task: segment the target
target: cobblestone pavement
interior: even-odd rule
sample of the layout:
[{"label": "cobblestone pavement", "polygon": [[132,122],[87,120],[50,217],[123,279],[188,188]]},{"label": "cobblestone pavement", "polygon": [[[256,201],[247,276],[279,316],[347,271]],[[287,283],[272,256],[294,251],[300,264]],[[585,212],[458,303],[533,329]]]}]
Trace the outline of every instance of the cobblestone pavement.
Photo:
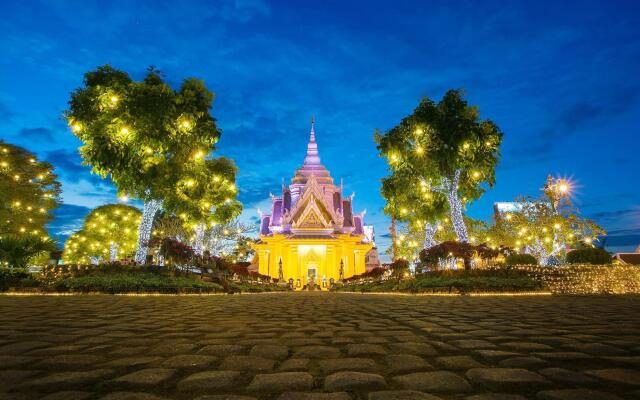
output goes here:
[{"label": "cobblestone pavement", "polygon": [[525,399],[628,399],[640,397],[640,297],[430,297],[313,293],[190,297],[133,297],[111,296],[45,297],[0,297],[0,398],[23,399],[132,399],[267,400],[334,400]]}]

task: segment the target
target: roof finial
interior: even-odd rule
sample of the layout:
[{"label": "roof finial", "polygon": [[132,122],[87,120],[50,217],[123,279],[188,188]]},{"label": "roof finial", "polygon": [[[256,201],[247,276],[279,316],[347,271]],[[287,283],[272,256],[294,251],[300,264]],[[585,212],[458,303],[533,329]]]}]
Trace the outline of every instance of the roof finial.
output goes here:
[{"label": "roof finial", "polygon": [[310,142],[315,142],[315,134],[314,127],[315,119],[314,121],[314,116],[312,113],[311,119],[311,123],[310,138]]}]

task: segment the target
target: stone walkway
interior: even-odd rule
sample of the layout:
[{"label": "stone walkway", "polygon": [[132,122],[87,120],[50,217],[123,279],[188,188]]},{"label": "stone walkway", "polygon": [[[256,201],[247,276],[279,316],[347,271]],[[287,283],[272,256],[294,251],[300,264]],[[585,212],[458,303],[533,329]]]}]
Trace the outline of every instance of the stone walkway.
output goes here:
[{"label": "stone walkway", "polygon": [[0,399],[153,399],[248,400],[252,398],[290,400],[329,400],[528,399],[628,399],[640,397],[640,297],[426,297],[314,293],[275,294],[196,297],[131,297],[109,296],[64,297],[0,297]]}]

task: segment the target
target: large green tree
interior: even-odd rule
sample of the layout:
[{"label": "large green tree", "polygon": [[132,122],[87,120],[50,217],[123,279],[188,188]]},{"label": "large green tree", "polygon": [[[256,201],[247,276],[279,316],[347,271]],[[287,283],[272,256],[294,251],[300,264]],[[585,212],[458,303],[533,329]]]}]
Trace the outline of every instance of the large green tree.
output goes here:
[{"label": "large green tree", "polygon": [[[159,72],[151,67],[143,81],[133,81],[128,74],[106,65],[85,74],[83,86],[72,93],[68,109],[65,114],[72,131],[85,144],[79,149],[85,164],[92,165],[92,171],[104,177],[110,176],[120,193],[143,200],[144,204],[142,221],[140,225],[135,260],[141,264],[146,258],[153,220],[162,205],[170,211],[177,207],[185,193],[192,199],[197,199],[190,193],[210,185],[215,178],[202,173],[204,160],[213,160],[212,153],[221,134],[210,112],[214,95],[205,86],[203,81],[192,78],[184,80],[179,89],[175,90],[163,80]],[[233,179],[226,178],[214,187],[224,195],[208,197],[211,209],[215,215],[218,208],[227,208],[226,198],[235,201],[236,188]],[[218,171],[222,179],[236,173],[230,161],[218,163],[228,166],[229,171]]]},{"label": "large green tree", "polygon": [[376,141],[381,155],[387,158],[393,175],[399,172],[413,178],[401,181],[405,190],[424,190],[423,197],[428,195],[435,200],[444,195],[458,241],[469,242],[469,235],[463,216],[466,205],[480,197],[488,186],[495,184],[495,168],[499,159],[499,150],[502,140],[502,134],[497,125],[490,120],[481,120],[478,108],[468,104],[459,90],[449,90],[438,104],[427,98],[423,99],[413,113],[402,120],[400,124],[384,133],[376,135]]},{"label": "large green tree", "polygon": [[129,258],[133,256],[136,250],[137,234],[141,218],[141,212],[136,207],[120,204],[111,204],[98,207],[91,211],[85,219],[82,229],[68,238],[64,245],[63,260],[67,263],[85,263],[105,260],[114,261],[118,259]]},{"label": "large green tree", "polygon": [[45,226],[53,217],[51,211],[60,205],[61,186],[56,176],[53,172],[53,167],[50,163],[41,161],[32,153],[25,149],[0,140],[0,236],[10,234],[28,234],[47,238],[48,236]]}]

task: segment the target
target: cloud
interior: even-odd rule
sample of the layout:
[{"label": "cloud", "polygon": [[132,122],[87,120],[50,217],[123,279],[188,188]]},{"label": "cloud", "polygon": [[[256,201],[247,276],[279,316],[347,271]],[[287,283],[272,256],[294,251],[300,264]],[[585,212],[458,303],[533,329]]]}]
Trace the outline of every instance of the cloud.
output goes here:
[{"label": "cloud", "polygon": [[57,173],[66,180],[73,181],[78,181],[83,180],[91,183],[97,186],[105,185],[105,181],[97,175],[91,173],[91,168],[87,166],[82,165],[82,161],[80,156],[77,151],[74,150],[61,148],[46,152],[46,160],[54,166]]},{"label": "cloud", "polygon": [[5,102],[1,101],[0,102],[0,120],[6,121],[10,120],[16,115],[9,107]]},{"label": "cloud", "polygon": [[43,127],[38,127],[36,128],[24,128],[20,130],[19,135],[20,136],[26,139],[37,141],[45,141],[49,142],[54,141],[54,133],[51,129]]},{"label": "cloud", "polygon": [[54,219],[49,223],[47,227],[53,236],[58,238],[58,240],[62,243],[73,233],[81,228],[85,217],[90,212],[90,208],[84,206],[69,204],[63,204],[53,211]]}]

